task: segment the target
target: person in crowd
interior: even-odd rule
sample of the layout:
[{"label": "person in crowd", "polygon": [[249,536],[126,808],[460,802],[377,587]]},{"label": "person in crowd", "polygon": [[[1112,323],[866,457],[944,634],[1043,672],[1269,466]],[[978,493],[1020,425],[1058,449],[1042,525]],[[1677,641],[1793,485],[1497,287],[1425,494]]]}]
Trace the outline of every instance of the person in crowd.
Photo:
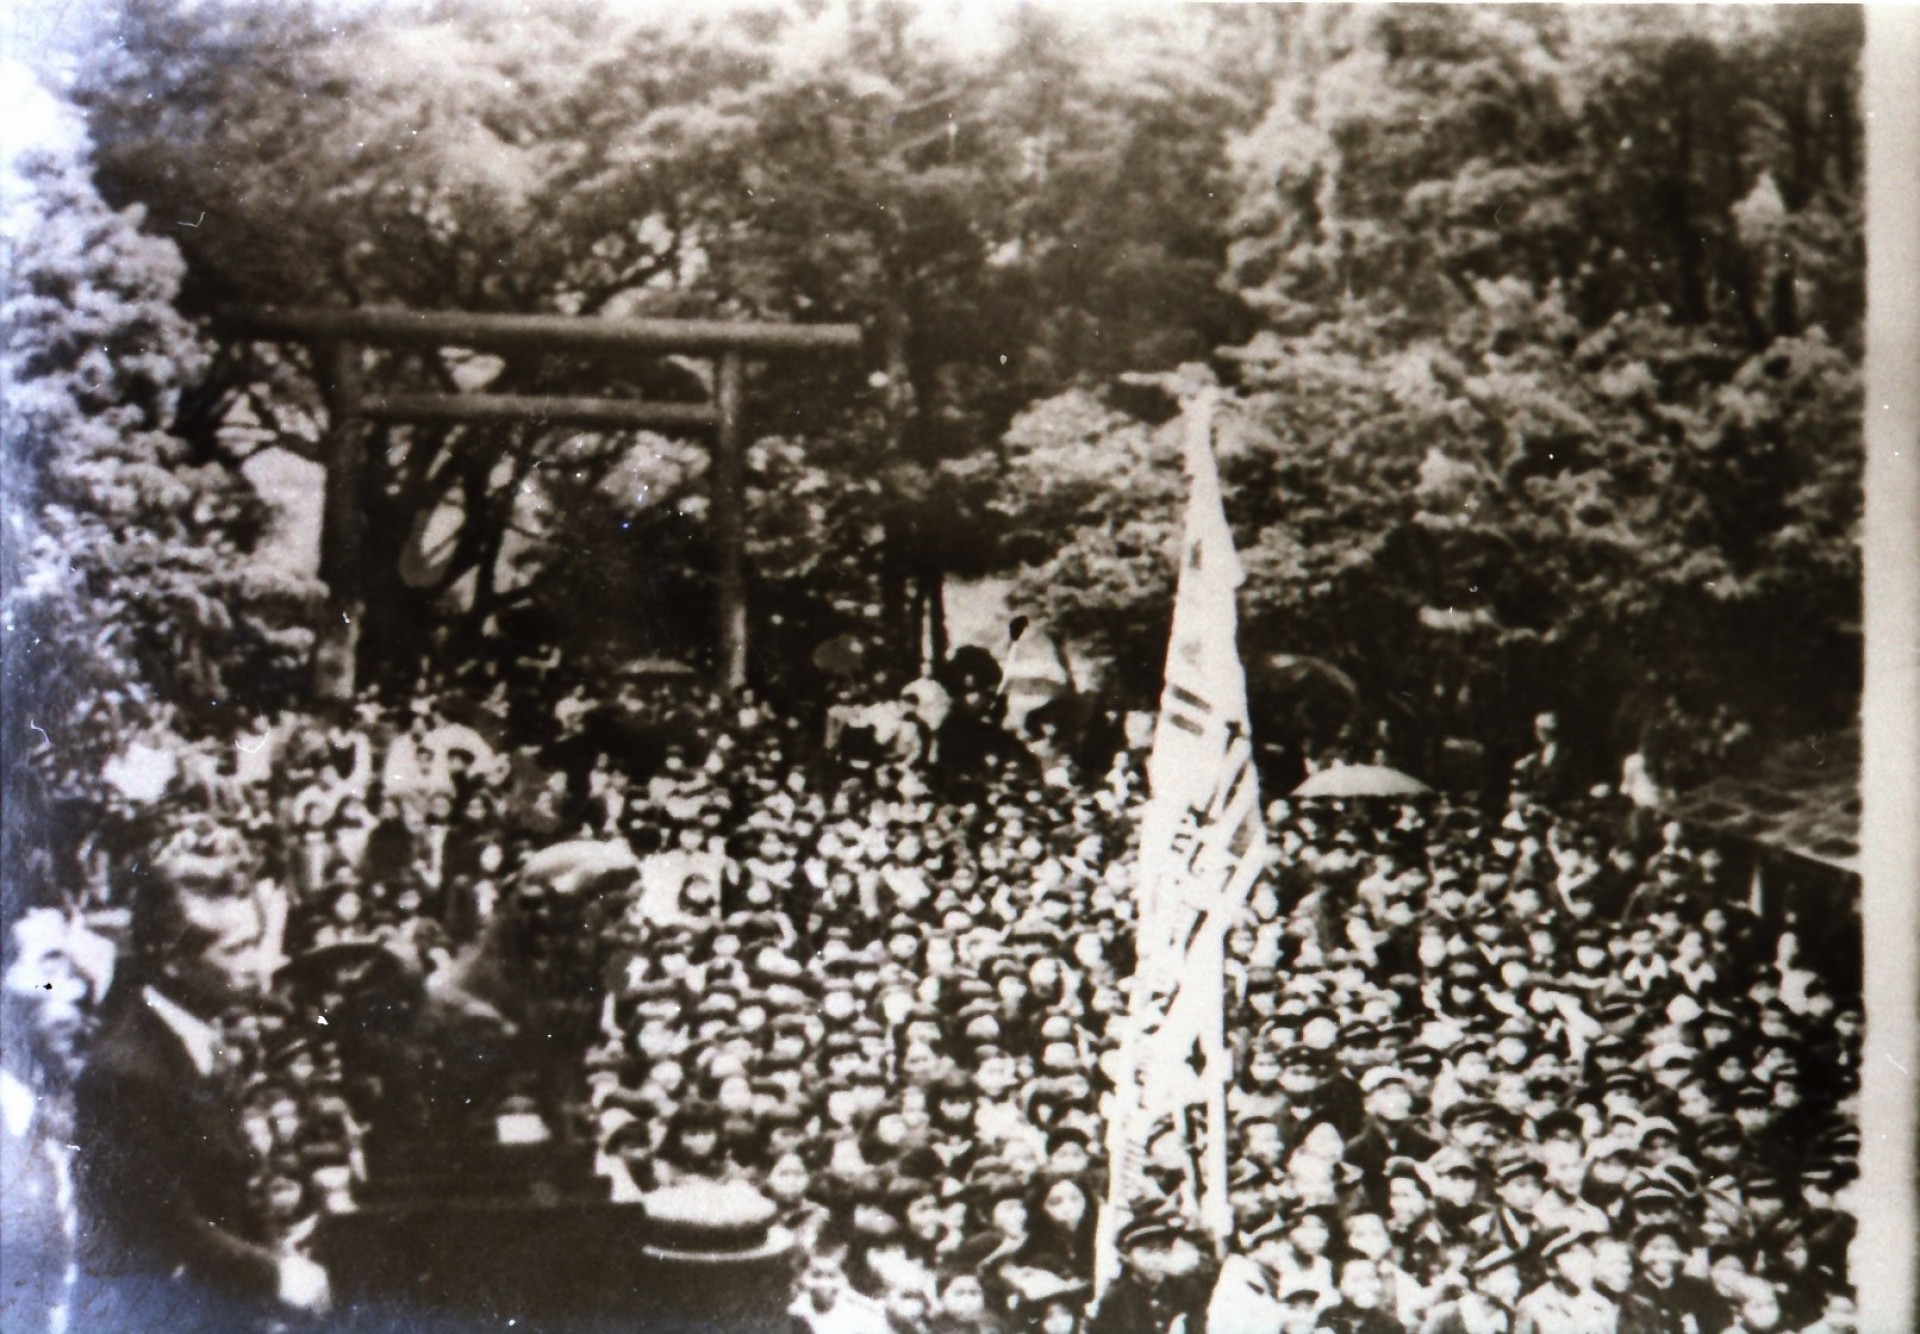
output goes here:
[{"label": "person in crowd", "polygon": [[33,1334],[59,1334],[70,1326],[76,1217],[72,1199],[73,1137],[72,1086],[109,963],[109,945],[69,914],[48,905],[31,908],[13,922],[4,939],[4,974],[0,976],[0,1029],[8,1038],[0,1050],[0,1242],[5,1288],[3,1304],[7,1326]]},{"label": "person in crowd", "polygon": [[134,965],[120,970],[105,1003],[100,1029],[75,1086],[76,1184],[81,1223],[78,1304],[105,1327],[215,1330],[239,1327],[274,1309],[322,1312],[330,1301],[327,1274],[308,1257],[271,1245],[270,1222],[250,1194],[255,1164],[239,1122],[235,1055],[220,1026],[226,1012],[261,993],[262,924],[253,892],[251,853],[233,830],[202,820],[186,822],[151,855],[136,912]]},{"label": "person in crowd", "polygon": [[1086,1326],[1088,1334],[1166,1334],[1177,1325],[1186,1334],[1207,1334],[1207,1304],[1213,1286],[1207,1281],[1205,1252],[1195,1238],[1174,1220],[1147,1215],[1130,1223],[1117,1239],[1124,1269],[1093,1306]]}]

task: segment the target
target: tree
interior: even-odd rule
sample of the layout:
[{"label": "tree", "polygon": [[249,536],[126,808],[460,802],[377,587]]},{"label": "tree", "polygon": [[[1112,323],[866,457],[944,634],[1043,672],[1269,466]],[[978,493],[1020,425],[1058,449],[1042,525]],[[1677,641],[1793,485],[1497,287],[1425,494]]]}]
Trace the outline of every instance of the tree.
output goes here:
[{"label": "tree", "polygon": [[[1666,696],[1700,717],[1723,705],[1782,728],[1820,727],[1851,714],[1858,667],[1858,199],[1850,116],[1856,16],[1403,9],[1302,13],[1288,18],[1265,117],[1233,141],[1238,203],[1225,281],[1259,311],[1265,330],[1217,364],[1241,391],[1219,448],[1250,583],[1242,647],[1326,656],[1360,682],[1373,712],[1506,748],[1523,743],[1533,711],[1555,707],[1630,750],[1641,720]],[[1158,661],[1134,601],[1164,598],[1162,564],[1177,510],[1157,484],[1142,499],[1127,467],[1168,405],[1143,408],[1116,386],[1101,409],[1082,396],[1034,409],[1010,437],[1009,521],[1029,545],[1049,529],[1073,534],[1028,568],[1025,589],[1129,663]],[[1051,512],[1062,445],[1044,442],[1061,424],[1104,472],[1066,514]],[[1152,466],[1168,466],[1171,442],[1151,444]]]},{"label": "tree", "polygon": [[4,566],[9,730],[37,727],[58,769],[97,776],[103,747],[122,739],[100,721],[198,726],[231,707],[279,694],[306,647],[305,634],[290,623],[314,590],[246,558],[265,517],[245,487],[219,468],[196,464],[186,443],[168,430],[177,396],[205,364],[205,353],[172,305],[184,268],[173,244],[145,232],[140,209],[113,210],[102,201],[90,177],[87,141],[76,114],[23,70],[9,70],[9,124],[27,129],[9,142],[4,171],[8,284],[4,310]]},{"label": "tree", "polygon": [[[1000,47],[966,52],[907,6],[808,5],[646,23],[590,7],[504,22],[486,0],[392,10],[335,28],[311,10],[133,0],[118,31],[125,61],[102,63],[85,90],[113,196],[195,216],[217,192],[206,221],[181,239],[190,267],[182,301],[199,317],[228,301],[404,304],[495,311],[686,314],[861,322],[872,330],[873,363],[767,367],[752,389],[777,470],[752,478],[768,529],[784,488],[806,473],[808,553],[789,524],[755,558],[755,581],[783,602],[806,590],[823,617],[875,606],[903,658],[937,617],[940,576],[977,567],[992,545],[975,469],[1021,404],[1081,376],[1187,358],[1245,330],[1238,301],[1215,287],[1228,196],[1202,188],[1220,172],[1225,129],[1253,107],[1215,87],[1166,27],[1143,27],[1111,66],[1049,23],[1023,15]],[[436,625],[467,637],[551,600],[561,567],[586,568],[536,520],[555,493],[601,496],[641,441],[528,429],[391,429],[375,438],[365,500],[381,616],[362,640],[410,664]],[[258,439],[228,429],[241,404],[291,448],[307,448],[316,414],[299,349],[224,348],[187,435],[230,465]],[[416,356],[377,359],[365,369],[372,383],[694,397],[705,388],[686,368],[594,365],[550,356],[491,362]],[[684,528],[677,518],[616,528],[608,558],[702,560],[695,463],[652,478],[651,496],[674,495],[695,542],[653,551],[631,535]],[[409,543],[436,513],[454,525],[440,561],[409,559]]]}]

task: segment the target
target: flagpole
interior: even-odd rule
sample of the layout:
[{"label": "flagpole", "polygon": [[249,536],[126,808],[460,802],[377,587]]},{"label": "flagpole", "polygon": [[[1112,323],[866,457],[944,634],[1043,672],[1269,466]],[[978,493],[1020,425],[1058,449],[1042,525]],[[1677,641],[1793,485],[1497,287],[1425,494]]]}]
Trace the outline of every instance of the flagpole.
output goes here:
[{"label": "flagpole", "polygon": [[[1196,1172],[1198,1223],[1222,1252],[1231,1241],[1232,1213],[1227,1194],[1230,1123],[1226,1099],[1230,1059],[1225,1037],[1225,935],[1265,866],[1265,841],[1248,719],[1245,678],[1237,647],[1237,591],[1244,577],[1226,520],[1211,439],[1215,395],[1210,390],[1187,402],[1185,453],[1188,493],[1160,706],[1147,768],[1150,798],[1141,813],[1135,880],[1136,967],[1125,1026],[1108,1068],[1116,1083],[1107,1107],[1108,1192],[1096,1232],[1093,1290],[1096,1303],[1120,1270],[1117,1239],[1133,1211],[1147,1139],[1160,1118],[1171,1113]],[[1206,1144],[1196,1146],[1195,1111],[1203,1108]]]}]

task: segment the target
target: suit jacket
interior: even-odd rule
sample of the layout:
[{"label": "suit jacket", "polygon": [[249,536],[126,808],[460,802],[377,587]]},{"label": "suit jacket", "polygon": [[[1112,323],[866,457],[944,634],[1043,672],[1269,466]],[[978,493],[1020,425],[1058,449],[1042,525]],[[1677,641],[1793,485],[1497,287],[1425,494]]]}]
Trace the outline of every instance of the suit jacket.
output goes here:
[{"label": "suit jacket", "polygon": [[280,1270],[249,1187],[255,1161],[240,1124],[237,1088],[231,1080],[201,1074],[178,1035],[147,1006],[139,989],[129,986],[108,1012],[75,1090],[76,1155],[75,1182],[80,1224],[76,1329],[243,1329],[277,1297]]}]

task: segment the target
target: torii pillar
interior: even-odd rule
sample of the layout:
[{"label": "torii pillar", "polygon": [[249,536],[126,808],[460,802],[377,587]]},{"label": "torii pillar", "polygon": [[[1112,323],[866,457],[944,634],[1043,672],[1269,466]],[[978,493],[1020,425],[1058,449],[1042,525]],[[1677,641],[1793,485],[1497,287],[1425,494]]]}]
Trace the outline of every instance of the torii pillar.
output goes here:
[{"label": "torii pillar", "polygon": [[[355,694],[359,631],[364,602],[362,487],[367,423],[486,423],[536,420],[557,425],[711,433],[710,502],[716,548],[717,684],[732,694],[747,680],[748,621],[745,564],[745,369],[748,356],[857,351],[862,341],[858,325],[801,325],[720,321],[422,312],[393,308],[245,308],[223,312],[224,323],[242,337],[307,343],[329,412],[322,459],[326,472],[319,573],[329,592],[313,651],[314,693],[321,700],[348,700]],[[714,398],[707,404],[659,403],[620,399],[482,394],[366,394],[359,379],[362,346],[458,347],[491,352],[563,351],[624,354],[710,356],[714,362]]]}]

